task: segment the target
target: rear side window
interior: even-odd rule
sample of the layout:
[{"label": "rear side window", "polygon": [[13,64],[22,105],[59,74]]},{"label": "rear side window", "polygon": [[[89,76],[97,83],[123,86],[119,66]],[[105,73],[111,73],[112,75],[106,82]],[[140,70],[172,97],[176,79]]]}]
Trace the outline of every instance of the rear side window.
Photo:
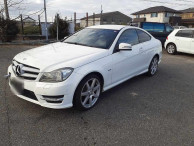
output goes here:
[{"label": "rear side window", "polygon": [[172,32],[174,30],[173,27],[172,27],[168,25],[166,25],[166,32]]},{"label": "rear side window", "polygon": [[153,28],[155,29],[152,31],[157,32],[164,32],[165,29],[164,24],[156,23],[152,25],[155,26]]},{"label": "rear side window", "polygon": [[137,30],[139,29],[136,30],[139,38],[139,42],[141,43],[151,40],[151,36],[147,34],[147,33],[141,30]]},{"label": "rear side window", "polygon": [[165,29],[165,25],[164,24],[156,23],[143,23],[142,29],[143,28],[145,30],[152,32],[164,32]]},{"label": "rear side window", "polygon": [[121,35],[117,43],[118,46],[120,43],[127,43],[133,45],[140,43],[139,42],[137,33],[135,29],[130,29],[125,31],[121,34]]},{"label": "rear side window", "polygon": [[175,36],[181,37],[192,38],[193,36],[193,31],[191,30],[181,30],[177,32]]},{"label": "rear side window", "polygon": [[153,23],[143,23],[142,26],[143,24],[142,28],[145,30],[149,31],[153,31]]}]

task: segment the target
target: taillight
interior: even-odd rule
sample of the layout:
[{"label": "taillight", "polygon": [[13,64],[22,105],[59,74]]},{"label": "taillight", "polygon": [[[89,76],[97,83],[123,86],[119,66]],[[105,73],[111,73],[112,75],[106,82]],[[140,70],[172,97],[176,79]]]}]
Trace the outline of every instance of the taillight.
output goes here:
[{"label": "taillight", "polygon": [[168,39],[168,35],[166,39],[167,41]]}]

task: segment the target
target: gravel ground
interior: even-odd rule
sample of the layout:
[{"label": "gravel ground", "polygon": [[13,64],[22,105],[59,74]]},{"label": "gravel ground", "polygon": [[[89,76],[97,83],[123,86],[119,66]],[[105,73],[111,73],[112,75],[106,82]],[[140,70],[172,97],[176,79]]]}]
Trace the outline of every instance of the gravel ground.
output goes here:
[{"label": "gravel ground", "polygon": [[44,108],[16,97],[11,93],[6,80],[3,77],[14,55],[24,50],[35,47],[33,46],[5,46],[1,45],[0,48],[0,109],[0,145],[3,146],[9,145],[20,146],[59,145],[97,145],[101,146],[106,145],[112,145],[151,146],[194,146],[194,69],[194,55],[180,54],[173,56],[169,55],[164,52],[163,58],[157,75],[151,78],[144,75],[134,78],[104,93],[100,101],[96,107],[86,112],[79,112],[74,109],[56,110]]}]

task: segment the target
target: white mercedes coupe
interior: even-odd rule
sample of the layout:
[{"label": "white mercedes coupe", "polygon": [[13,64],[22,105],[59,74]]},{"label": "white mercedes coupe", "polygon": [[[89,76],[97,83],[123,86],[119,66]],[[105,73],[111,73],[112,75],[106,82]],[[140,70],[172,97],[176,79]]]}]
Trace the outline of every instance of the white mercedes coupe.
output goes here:
[{"label": "white mercedes coupe", "polygon": [[68,37],[63,41],[43,46],[20,53],[13,58],[13,62],[8,69],[9,84],[12,91],[19,97],[44,107],[56,109],[68,108],[73,106],[80,110],[87,110],[91,108],[96,104],[100,97],[101,93],[133,77],[146,73],[150,76],[155,75],[162,57],[162,47],[161,42],[144,30],[136,27],[117,25],[102,25],[98,26],[87,27]]}]

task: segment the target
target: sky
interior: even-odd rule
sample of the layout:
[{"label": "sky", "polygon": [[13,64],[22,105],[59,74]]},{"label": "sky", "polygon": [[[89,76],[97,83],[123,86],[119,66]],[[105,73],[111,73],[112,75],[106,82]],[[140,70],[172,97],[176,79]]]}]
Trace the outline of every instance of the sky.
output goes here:
[{"label": "sky", "polygon": [[[48,19],[48,21],[53,21],[54,17],[56,13],[59,13],[62,18],[68,17],[67,18],[69,19],[73,18],[75,11],[77,14],[77,19],[84,17],[85,17],[87,11],[91,16],[94,13],[100,13],[101,9],[101,4],[103,8],[103,12],[119,11],[129,16],[131,16],[130,14],[137,11],[154,6],[161,6],[161,5],[178,10],[180,10],[185,9],[190,7],[194,7],[194,0],[46,0]],[[16,10],[15,8],[10,8],[10,14],[11,18],[14,18],[21,14],[25,15],[22,17],[25,17],[29,15],[33,18],[36,19],[38,18],[38,14],[42,13],[41,12],[31,15],[32,14],[43,9],[44,5],[44,0],[24,0],[23,4],[20,5],[20,10]],[[44,18],[44,14],[45,13],[41,14],[41,19],[43,22]],[[3,3],[3,0],[0,0],[0,4]]]}]

